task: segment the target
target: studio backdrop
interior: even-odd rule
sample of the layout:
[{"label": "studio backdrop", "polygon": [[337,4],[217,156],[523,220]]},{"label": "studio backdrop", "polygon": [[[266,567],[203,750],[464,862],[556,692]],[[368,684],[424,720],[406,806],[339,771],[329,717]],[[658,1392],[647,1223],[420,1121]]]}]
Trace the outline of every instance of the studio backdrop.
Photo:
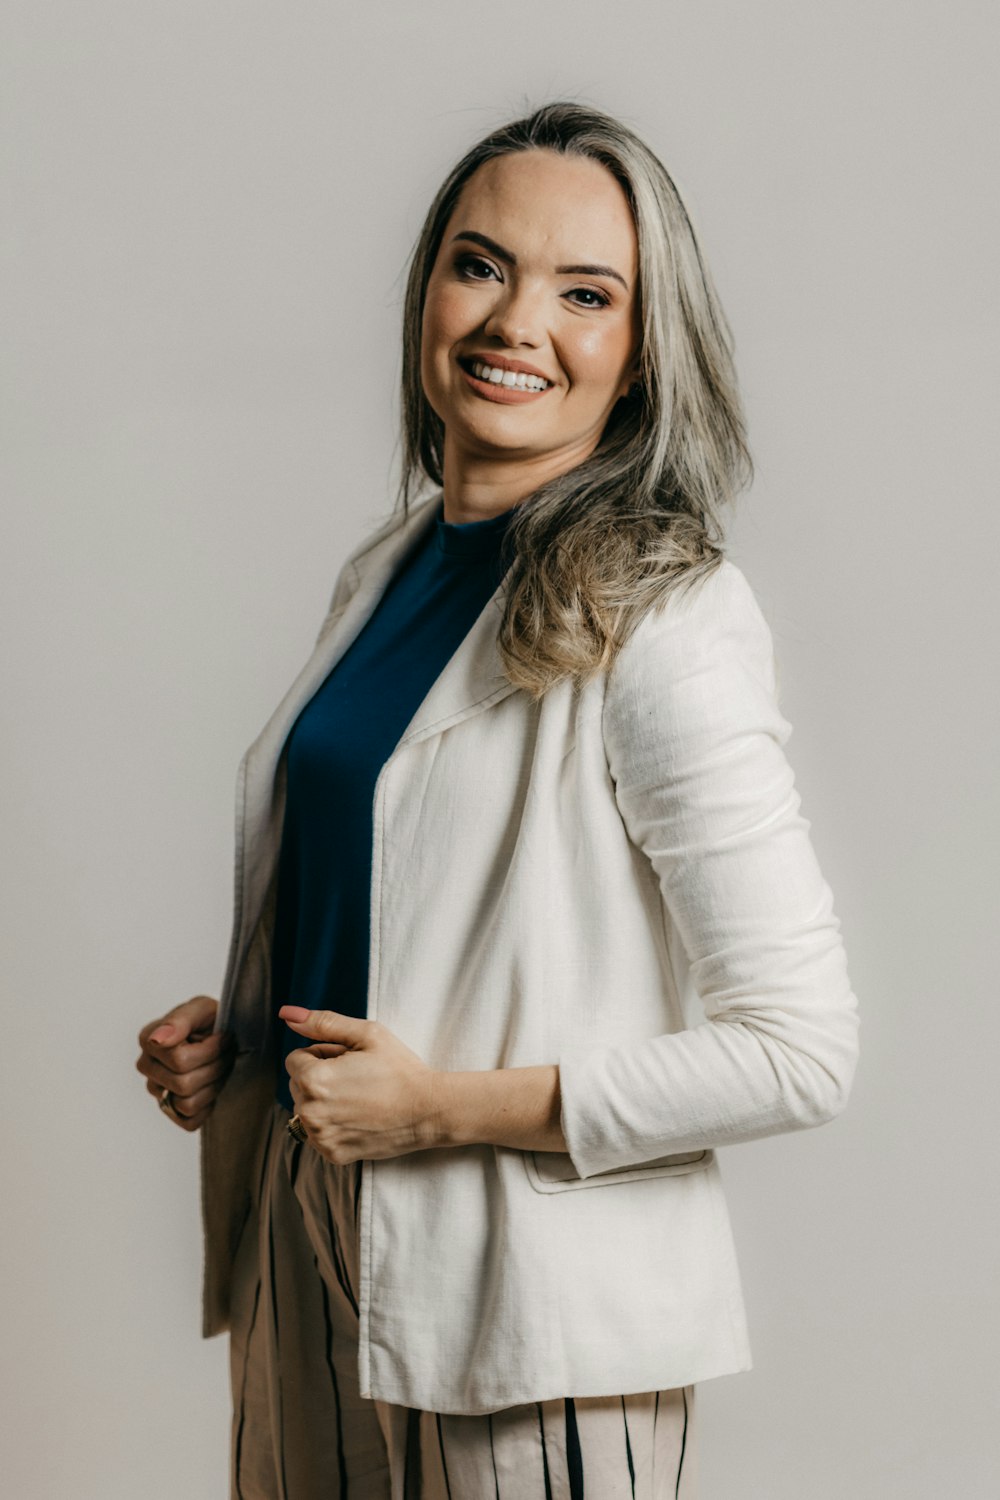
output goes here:
[{"label": "studio backdrop", "polygon": [[191,0],[8,0],[0,26],[3,115],[3,897],[3,1486],[17,1500],[215,1500],[227,1491],[227,1341],[201,1341],[197,1140],[167,1126],[134,1068],[139,1027],[194,993],[219,994],[229,936],[235,767],[311,649],[342,559],[391,511],[395,487],[399,339],[406,260],[431,194],[451,163],[484,131],[548,99],[577,98],[621,116],[662,156],[690,205],[733,330],[758,477],[734,511],[727,551],[746,573],[774,634],[792,767],[840,921],[861,1018],[861,1061],[849,1109],[828,1127],[720,1151],[748,1308],[754,1370],[701,1387],[702,1485],[711,1500],[988,1500],[998,1492],[996,1114],[997,713],[995,180],[997,12],[989,3],[628,0],[619,6],[563,0],[527,7],[195,3]]}]

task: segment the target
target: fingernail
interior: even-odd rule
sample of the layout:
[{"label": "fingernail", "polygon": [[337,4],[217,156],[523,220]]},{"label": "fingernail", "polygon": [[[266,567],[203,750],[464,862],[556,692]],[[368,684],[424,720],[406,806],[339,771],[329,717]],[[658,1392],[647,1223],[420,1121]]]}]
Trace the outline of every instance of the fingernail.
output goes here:
[{"label": "fingernail", "polygon": [[304,1007],[292,1005],[283,1005],[279,1011],[279,1015],[284,1019],[296,1022],[301,1022],[307,1019],[310,1015],[310,1011]]},{"label": "fingernail", "polygon": [[174,1029],[172,1025],[164,1025],[157,1028],[150,1036],[150,1040],[158,1043],[169,1042],[174,1034]]}]

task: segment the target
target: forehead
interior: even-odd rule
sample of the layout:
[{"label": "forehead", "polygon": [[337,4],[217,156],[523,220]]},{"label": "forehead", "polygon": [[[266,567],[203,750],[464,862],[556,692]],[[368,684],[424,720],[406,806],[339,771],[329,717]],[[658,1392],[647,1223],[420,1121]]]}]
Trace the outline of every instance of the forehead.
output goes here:
[{"label": "forehead", "polygon": [[445,243],[459,230],[476,230],[493,238],[520,258],[558,263],[603,262],[616,268],[631,282],[636,274],[638,249],[632,214],[623,188],[608,169],[594,159],[542,149],[534,149],[491,159],[478,168],[464,185],[445,232]]}]

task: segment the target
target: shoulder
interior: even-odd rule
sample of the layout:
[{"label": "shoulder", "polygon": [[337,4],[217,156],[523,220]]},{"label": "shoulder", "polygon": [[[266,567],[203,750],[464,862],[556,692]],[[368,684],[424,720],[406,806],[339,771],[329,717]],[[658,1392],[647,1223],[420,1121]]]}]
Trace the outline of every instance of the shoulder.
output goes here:
[{"label": "shoulder", "polygon": [[640,751],[662,758],[667,746],[697,745],[705,755],[722,754],[742,735],[762,731],[784,744],[792,730],[779,705],[777,666],[771,630],[748,579],[739,567],[727,559],[680,590],[672,591],[661,605],[643,616],[618,654],[607,675],[602,720],[605,746],[613,762],[628,759]]},{"label": "shoulder", "polygon": [[432,495],[405,512],[400,508],[396,508],[391,515],[366,533],[348,554],[338,572],[330,602],[320,632],[320,639],[330,625],[332,617],[344,608],[359,585],[368,556],[381,544],[402,528],[411,523],[416,524],[416,520],[437,503],[440,495]]},{"label": "shoulder", "polygon": [[671,590],[664,600],[641,617],[610,669],[608,691],[634,674],[660,676],[674,672],[685,672],[695,664],[725,657],[737,658],[769,679],[775,663],[772,631],[748,579],[740,567],[725,556],[713,569]]},{"label": "shoulder", "polygon": [[341,574],[357,572],[369,553],[399,530],[411,523],[415,524],[416,519],[437,503],[439,495],[432,495],[405,511],[400,507],[395,508],[391,514],[366,531],[347,556],[342,565]]},{"label": "shoulder", "polygon": [[389,517],[367,532],[362,539],[348,555],[345,563],[352,565],[359,563],[367,554],[382,542],[407,525],[416,524],[417,519],[439,503],[441,493],[435,493],[418,502],[405,511],[400,507],[396,507]]}]

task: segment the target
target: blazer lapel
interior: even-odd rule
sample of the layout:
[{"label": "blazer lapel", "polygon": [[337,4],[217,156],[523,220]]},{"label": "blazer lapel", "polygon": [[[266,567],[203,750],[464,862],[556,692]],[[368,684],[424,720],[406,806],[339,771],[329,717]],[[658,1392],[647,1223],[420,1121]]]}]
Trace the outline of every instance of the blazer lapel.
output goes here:
[{"label": "blazer lapel", "polygon": [[[371,617],[401,557],[436,520],[439,493],[416,507],[408,519],[353,559],[358,578],[354,593],[322,627],[315,649],[241,763],[237,794],[237,907],[232,949],[223,991],[227,999],[263,909],[280,845],[284,808],[283,746],[297,717]],[[516,690],[503,673],[496,641],[508,573],[500,584],[414,714],[399,742],[399,747],[425,738],[495,704]]]},{"label": "blazer lapel", "polygon": [[509,571],[508,571],[466,635],[425,696],[400,739],[399,748],[441,732],[459,722],[492,706],[517,689],[504,674],[497,641]]}]

